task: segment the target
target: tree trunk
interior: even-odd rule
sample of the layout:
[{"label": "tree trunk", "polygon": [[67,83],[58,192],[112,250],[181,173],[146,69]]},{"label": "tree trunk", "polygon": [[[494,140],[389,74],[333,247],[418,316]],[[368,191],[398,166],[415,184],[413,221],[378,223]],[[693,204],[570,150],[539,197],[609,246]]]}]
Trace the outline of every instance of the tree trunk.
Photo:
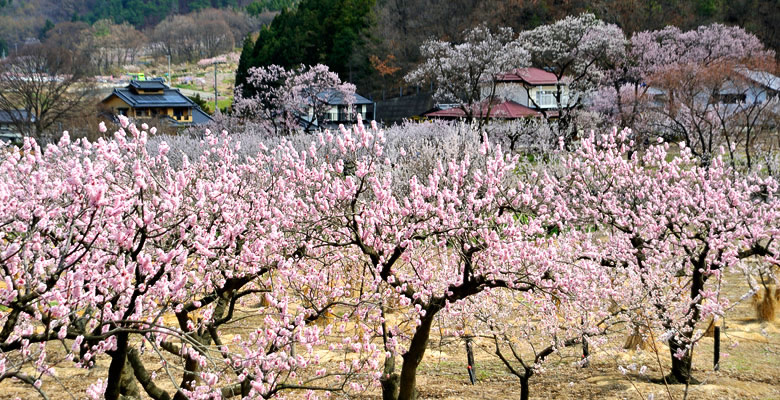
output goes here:
[{"label": "tree trunk", "polygon": [[[181,388],[190,391],[194,389],[199,379],[199,375],[200,367],[199,363],[190,357],[185,355],[185,362],[184,371],[180,385]],[[187,398],[182,391],[177,391],[174,397],[174,400],[187,400]]]},{"label": "tree trunk", "polygon": [[141,399],[141,395],[140,390],[136,382],[133,369],[128,360],[126,359],[125,365],[122,371],[120,379],[120,391],[121,397],[137,399]]},{"label": "tree trunk", "polygon": [[398,398],[399,384],[399,376],[395,371],[395,355],[385,358],[383,375],[380,381],[382,389],[382,396],[383,400],[395,400]]},{"label": "tree trunk", "polygon": [[[685,332],[681,334],[679,339],[673,336],[668,342],[671,357],[672,367],[666,382],[678,384],[694,384],[699,382],[691,377],[692,365],[692,348],[686,350],[686,345],[691,343],[693,333],[695,325],[700,320],[700,311],[698,306],[702,303],[699,296],[704,287],[706,277],[703,273],[704,265],[704,259],[709,248],[705,247],[705,249],[700,255],[699,259],[693,262],[693,270],[691,282],[691,290],[690,297],[692,301],[689,307],[690,318],[686,324],[689,329]],[[679,358],[674,355],[679,351],[685,351],[684,355]]]},{"label": "tree trunk", "polygon": [[106,389],[104,395],[106,400],[118,400],[121,393],[121,386],[123,375],[123,371],[126,364],[126,355],[128,347],[128,334],[123,332],[118,334],[117,335],[117,349],[110,353],[111,357],[111,361],[108,372]]},{"label": "tree trunk", "polygon": [[409,349],[403,356],[403,363],[401,373],[398,400],[415,400],[417,395],[416,386],[416,371],[424,355],[427,345],[434,316],[437,311],[431,310],[427,310],[427,314],[421,319],[421,324],[417,329],[412,339]]},{"label": "tree trunk", "polygon": [[715,371],[719,371],[720,348],[720,327],[716,326],[714,329],[714,350],[713,367]]},{"label": "tree trunk", "polygon": [[587,339],[584,334],[583,336],[582,334],[582,357],[583,359],[582,368],[585,368],[589,366],[589,345]]},{"label": "tree trunk", "polygon": [[[686,349],[686,343],[680,340],[673,338],[671,338],[668,343],[671,356],[672,366],[670,373],[666,378],[667,382],[671,384],[694,384],[699,382],[691,376],[692,366],[692,353],[690,349]],[[674,354],[681,349],[686,352],[682,357],[678,358]]]},{"label": "tree trunk", "polygon": [[528,400],[529,398],[529,376],[523,376],[525,377],[520,377],[521,385],[521,387],[520,400]]}]

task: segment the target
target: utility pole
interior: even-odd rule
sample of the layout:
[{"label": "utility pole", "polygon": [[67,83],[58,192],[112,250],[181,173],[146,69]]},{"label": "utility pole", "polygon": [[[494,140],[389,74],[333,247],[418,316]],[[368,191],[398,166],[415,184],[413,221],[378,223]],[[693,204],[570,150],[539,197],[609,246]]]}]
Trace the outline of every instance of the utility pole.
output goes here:
[{"label": "utility pole", "polygon": [[171,64],[171,57],[169,53],[167,57],[168,59],[168,85],[171,86],[172,84]]},{"label": "utility pole", "polygon": [[215,106],[214,111],[215,115],[219,110],[218,107],[218,100],[217,79],[217,64],[220,64],[225,62],[215,60],[213,63],[214,67],[214,108]]}]

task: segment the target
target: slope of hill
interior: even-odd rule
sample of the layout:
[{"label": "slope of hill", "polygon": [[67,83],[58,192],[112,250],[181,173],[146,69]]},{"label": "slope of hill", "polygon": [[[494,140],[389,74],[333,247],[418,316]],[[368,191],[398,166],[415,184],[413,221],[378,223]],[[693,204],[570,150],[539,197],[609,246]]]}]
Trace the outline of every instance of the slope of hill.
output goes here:
[{"label": "slope of hill", "polygon": [[235,9],[248,10],[254,17],[263,13],[294,5],[298,0],[0,0],[0,40],[12,46],[23,43],[30,38],[38,38],[44,35],[46,28],[61,22],[72,21],[79,21],[91,24],[99,20],[108,19],[118,24],[129,23],[139,30],[152,27],[170,15],[185,14],[210,8]]}]

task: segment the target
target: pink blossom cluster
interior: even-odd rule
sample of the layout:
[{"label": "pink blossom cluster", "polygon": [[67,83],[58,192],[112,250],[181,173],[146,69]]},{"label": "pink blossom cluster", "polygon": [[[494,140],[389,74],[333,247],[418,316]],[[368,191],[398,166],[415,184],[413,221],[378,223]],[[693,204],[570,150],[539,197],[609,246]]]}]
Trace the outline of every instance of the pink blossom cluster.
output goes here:
[{"label": "pink blossom cluster", "polygon": [[[457,335],[480,332],[511,341],[512,337],[543,341],[552,350],[585,340],[597,346],[605,322],[620,319],[667,332],[671,350],[683,361],[698,337],[697,322],[708,315],[719,316],[731,305],[720,293],[728,268],[754,274],[767,271],[765,263],[745,263],[750,257],[777,264],[778,208],[776,180],[738,174],[717,157],[708,168],[699,167],[685,146],[672,158],[669,143],[655,144],[643,156],[625,157],[631,147],[629,131],[587,136],[574,153],[562,153],[558,168],[531,168],[484,136],[463,153],[446,152],[427,160],[417,160],[416,148],[389,147],[386,132],[363,124],[310,136],[307,144],[284,139],[245,155],[241,143],[226,133],[204,135],[196,150],[173,165],[169,156],[178,151],[163,140],[150,147],[148,130],[124,120],[112,139],[71,141],[66,134],[58,144],[42,149],[29,139],[22,148],[4,148],[0,162],[7,176],[0,183],[0,321],[0,380],[12,377],[43,391],[61,364],[71,362],[81,367],[109,366],[87,394],[113,399],[123,393],[143,391],[153,398],[282,397],[288,390],[305,390],[311,398],[333,392],[355,394],[399,379],[399,398],[411,398],[415,389],[416,373],[436,323]],[[65,344],[66,354],[52,353],[54,341]],[[421,170],[398,173],[410,164]],[[451,126],[430,125],[431,129],[455,129]],[[543,359],[530,364],[541,371]]]}]

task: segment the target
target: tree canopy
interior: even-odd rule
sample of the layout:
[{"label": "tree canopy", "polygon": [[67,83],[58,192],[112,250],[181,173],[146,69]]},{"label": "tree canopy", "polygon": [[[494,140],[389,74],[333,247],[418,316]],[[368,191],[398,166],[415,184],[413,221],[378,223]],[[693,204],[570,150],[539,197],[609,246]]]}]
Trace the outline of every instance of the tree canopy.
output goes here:
[{"label": "tree canopy", "polygon": [[105,1],[89,1],[84,3],[94,3],[88,6],[89,11],[83,14],[75,14],[73,18],[91,23],[103,19],[111,19],[118,23],[127,22],[138,27],[153,25],[170,15],[203,10],[209,8],[236,8],[240,5],[237,0],[194,0],[188,1],[154,0],[107,0]]},{"label": "tree canopy", "polygon": [[246,8],[247,13],[253,16],[258,16],[264,12],[280,11],[286,8],[291,8],[295,6],[301,0],[262,0],[258,1],[256,0],[249,4]]},{"label": "tree canopy", "polygon": [[241,56],[244,62],[237,71],[237,85],[246,83],[247,69],[251,67],[277,65],[287,68],[303,65],[325,64],[344,80],[351,80],[352,75],[367,67],[367,60],[356,60],[353,55],[363,44],[364,40],[363,36],[371,25],[374,0],[303,0],[295,10],[283,9],[270,25],[261,30],[253,47],[245,46]]}]

